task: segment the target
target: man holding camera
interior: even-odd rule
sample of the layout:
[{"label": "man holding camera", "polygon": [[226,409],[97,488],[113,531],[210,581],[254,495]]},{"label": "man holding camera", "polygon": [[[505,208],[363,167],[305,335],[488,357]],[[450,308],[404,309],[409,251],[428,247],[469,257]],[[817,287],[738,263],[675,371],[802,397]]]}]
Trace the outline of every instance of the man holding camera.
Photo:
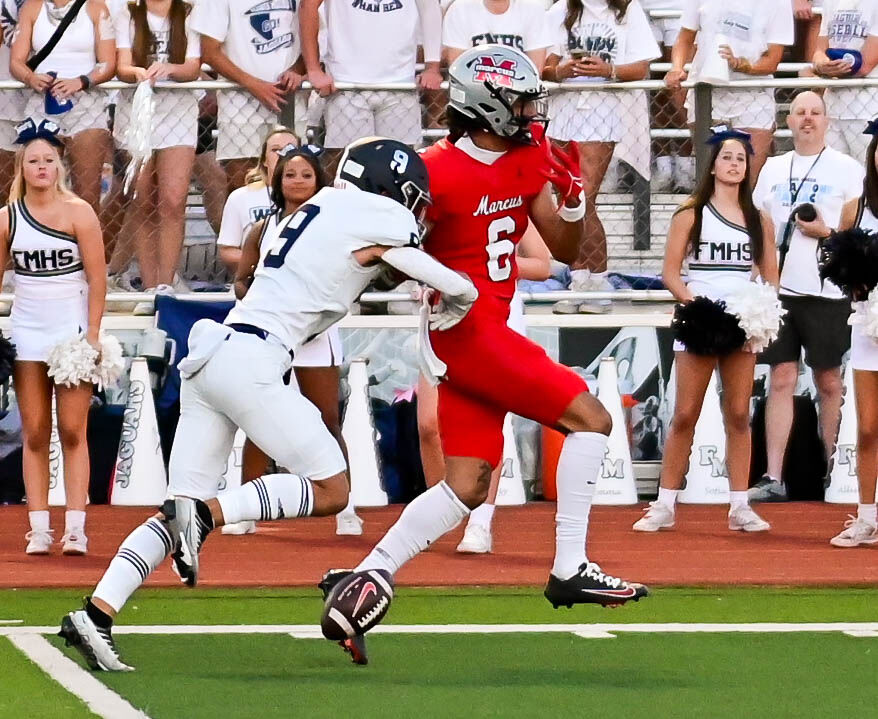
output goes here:
[{"label": "man holding camera", "polygon": [[851,310],[850,303],[833,283],[820,281],[817,263],[818,242],[839,227],[843,205],[861,194],[864,172],[858,161],[827,146],[825,142],[828,121],[823,100],[817,93],[809,91],[796,95],[787,121],[793,137],[794,150],[768,159],[760,173],[753,197],[755,206],[773,222],[779,255],[781,301],[787,311],[777,339],[763,354],[760,361],[771,365],[770,384],[765,413],[767,460],[767,472],[750,491],[750,501],[782,501],[787,499],[787,491],[781,479],[785,451],[793,421],[793,397],[798,378],[798,362],[803,348],[806,363],[811,367],[819,396],[819,424],[827,458],[831,455],[838,429],[842,393],[841,362],[850,345],[850,330],[847,320]]}]

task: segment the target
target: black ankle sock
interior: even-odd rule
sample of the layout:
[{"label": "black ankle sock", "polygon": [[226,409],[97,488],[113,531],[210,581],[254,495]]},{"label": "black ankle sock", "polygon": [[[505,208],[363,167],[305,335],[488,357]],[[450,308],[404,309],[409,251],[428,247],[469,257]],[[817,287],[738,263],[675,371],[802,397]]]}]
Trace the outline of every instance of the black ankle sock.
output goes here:
[{"label": "black ankle sock", "polygon": [[114,620],[105,612],[95,606],[90,598],[86,603],[85,610],[89,618],[100,628],[105,629],[111,629]]},{"label": "black ankle sock", "polygon": [[199,517],[211,530],[215,528],[214,521],[209,508],[205,502],[200,500],[196,500],[196,510]]}]

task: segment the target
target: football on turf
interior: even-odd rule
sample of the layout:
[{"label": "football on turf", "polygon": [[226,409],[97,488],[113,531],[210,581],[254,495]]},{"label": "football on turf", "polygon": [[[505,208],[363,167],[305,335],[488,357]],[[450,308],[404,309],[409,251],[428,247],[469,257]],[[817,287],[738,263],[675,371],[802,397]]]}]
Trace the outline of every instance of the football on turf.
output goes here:
[{"label": "football on turf", "polygon": [[393,596],[393,585],[391,575],[383,570],[367,570],[354,573],[340,581],[333,589],[325,601],[321,624],[323,635],[329,640],[341,640],[363,634],[379,623],[387,613]]}]

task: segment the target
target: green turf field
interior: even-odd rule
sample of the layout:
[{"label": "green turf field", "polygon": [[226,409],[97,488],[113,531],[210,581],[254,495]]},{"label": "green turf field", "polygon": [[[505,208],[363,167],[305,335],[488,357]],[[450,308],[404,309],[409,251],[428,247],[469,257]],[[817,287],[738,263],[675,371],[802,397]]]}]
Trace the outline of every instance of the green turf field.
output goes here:
[{"label": "green turf field", "polygon": [[[672,632],[656,623],[878,623],[878,591],[862,589],[663,589],[639,604],[615,610],[586,607],[553,611],[535,589],[401,589],[386,621],[387,625],[547,624],[628,625],[611,631],[613,638],[586,638],[569,632],[394,634],[370,635],[370,666],[354,667],[334,644],[321,639],[294,638],[287,633],[181,634],[182,625],[315,625],[321,608],[316,590],[147,590],[136,594],[119,625],[159,625],[160,635],[118,633],[117,641],[124,659],[138,668],[133,674],[93,674],[111,690],[153,719],[187,717],[333,717],[352,712],[364,717],[522,717],[599,715],[603,717],[828,717],[845,712],[871,716],[878,696],[878,631],[867,637],[809,630],[790,632]],[[76,718],[96,715],[25,657],[7,638],[0,636],[0,717]],[[28,626],[55,626],[64,611],[77,607],[81,591],[0,591],[0,620],[20,619]],[[66,655],[82,665],[77,653],[65,649]],[[49,635],[52,646],[62,647],[64,642]]]}]

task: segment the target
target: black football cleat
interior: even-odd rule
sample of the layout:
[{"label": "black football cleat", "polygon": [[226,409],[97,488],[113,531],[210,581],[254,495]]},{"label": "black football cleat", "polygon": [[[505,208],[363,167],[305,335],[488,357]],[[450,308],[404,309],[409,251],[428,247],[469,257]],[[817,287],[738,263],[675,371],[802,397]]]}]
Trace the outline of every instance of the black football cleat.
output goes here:
[{"label": "black football cleat", "polygon": [[629,601],[636,601],[649,595],[648,588],[642,584],[629,582],[602,572],[599,566],[592,562],[584,562],[573,576],[563,581],[550,574],[543,596],[557,609],[560,605],[570,608],[575,604],[590,603],[610,607],[620,606]]},{"label": "black football cleat", "polygon": [[[368,656],[365,635],[359,635],[352,638],[347,638],[336,642],[345,652],[351,656],[352,662],[358,665],[364,665],[368,664]],[[325,574],[318,586],[322,593],[324,601],[326,601],[334,587],[343,579],[353,574],[353,570],[337,569],[330,569]]]},{"label": "black football cleat", "polygon": [[170,533],[176,546],[171,555],[172,559],[172,568],[184,584],[193,588],[197,583],[199,572],[199,561],[201,548],[208,535],[215,527],[209,508],[202,500],[183,497],[171,497],[160,508],[168,523]]}]

